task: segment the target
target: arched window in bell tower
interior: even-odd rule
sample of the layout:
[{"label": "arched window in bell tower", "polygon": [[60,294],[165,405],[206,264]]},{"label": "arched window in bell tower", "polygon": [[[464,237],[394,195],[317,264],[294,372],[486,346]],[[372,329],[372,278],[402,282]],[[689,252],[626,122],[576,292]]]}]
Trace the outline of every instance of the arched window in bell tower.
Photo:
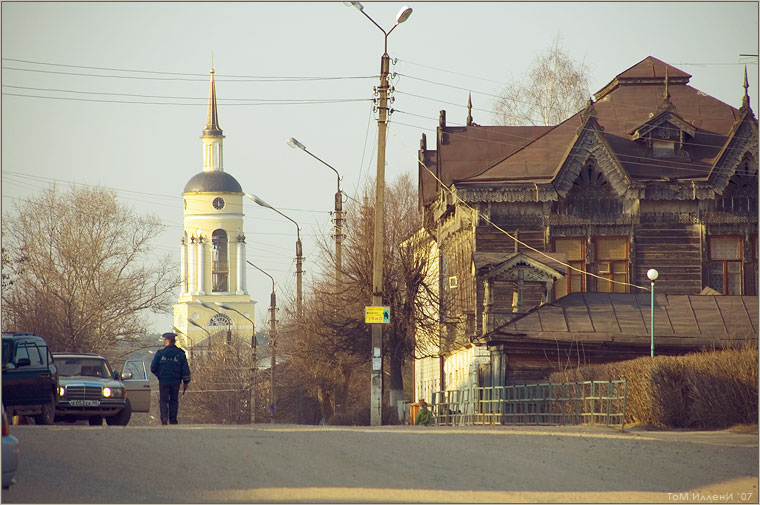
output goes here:
[{"label": "arched window in bell tower", "polygon": [[213,292],[228,292],[228,276],[229,272],[228,253],[228,244],[227,235],[225,231],[221,229],[216,229],[212,235],[212,280]]}]

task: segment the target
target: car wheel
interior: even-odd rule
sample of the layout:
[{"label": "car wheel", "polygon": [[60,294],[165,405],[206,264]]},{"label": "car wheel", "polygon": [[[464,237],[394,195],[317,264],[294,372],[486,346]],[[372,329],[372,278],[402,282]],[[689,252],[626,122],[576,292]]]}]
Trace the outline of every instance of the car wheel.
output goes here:
[{"label": "car wheel", "polygon": [[104,419],[100,416],[96,416],[88,418],[88,421],[90,426],[98,426],[102,425]]},{"label": "car wheel", "polygon": [[106,418],[107,425],[122,426],[126,426],[131,418],[131,404],[128,398],[125,406],[121,411],[115,415]]},{"label": "car wheel", "polygon": [[43,404],[41,413],[34,416],[35,423],[39,425],[50,425],[54,424],[55,414],[55,401],[53,400],[45,404]]}]

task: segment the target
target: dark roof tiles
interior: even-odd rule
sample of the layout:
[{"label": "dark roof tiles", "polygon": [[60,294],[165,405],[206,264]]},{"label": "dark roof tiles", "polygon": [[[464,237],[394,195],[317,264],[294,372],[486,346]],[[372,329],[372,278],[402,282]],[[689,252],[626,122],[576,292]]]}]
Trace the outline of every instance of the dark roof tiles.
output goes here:
[{"label": "dark roof tiles", "polygon": [[184,193],[203,192],[211,192],[242,193],[242,188],[236,179],[231,175],[225,172],[219,171],[204,171],[193,176],[187,183],[184,189]]}]

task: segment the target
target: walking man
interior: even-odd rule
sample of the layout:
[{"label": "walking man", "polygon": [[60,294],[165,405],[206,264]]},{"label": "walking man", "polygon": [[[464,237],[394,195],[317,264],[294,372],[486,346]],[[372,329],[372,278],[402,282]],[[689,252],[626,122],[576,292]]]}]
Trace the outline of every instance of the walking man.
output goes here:
[{"label": "walking man", "polygon": [[156,352],[151,364],[151,372],[159,379],[159,408],[162,425],[171,424],[177,424],[178,405],[180,384],[182,384],[183,394],[186,390],[191,379],[190,371],[185,352],[175,345],[176,333],[163,333],[165,347]]}]

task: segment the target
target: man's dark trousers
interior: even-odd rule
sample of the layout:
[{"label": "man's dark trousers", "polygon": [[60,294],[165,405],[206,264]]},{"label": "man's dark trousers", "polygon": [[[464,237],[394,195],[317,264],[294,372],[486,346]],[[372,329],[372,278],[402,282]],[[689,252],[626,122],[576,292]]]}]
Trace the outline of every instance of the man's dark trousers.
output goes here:
[{"label": "man's dark trousers", "polygon": [[162,421],[169,419],[168,420],[170,424],[178,424],[177,416],[178,412],[178,406],[180,383],[174,384],[159,384],[159,398],[160,416]]}]

